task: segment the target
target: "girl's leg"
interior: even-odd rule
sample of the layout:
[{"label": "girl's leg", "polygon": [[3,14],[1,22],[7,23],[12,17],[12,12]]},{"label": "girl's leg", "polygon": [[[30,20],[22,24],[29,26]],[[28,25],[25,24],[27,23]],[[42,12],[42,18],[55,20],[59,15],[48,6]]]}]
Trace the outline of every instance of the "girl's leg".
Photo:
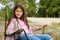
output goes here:
[{"label": "girl's leg", "polygon": [[34,34],[34,36],[35,36],[42,40],[53,40],[51,36],[47,34]]},{"label": "girl's leg", "polygon": [[[29,40],[40,40],[40,39],[30,34],[27,34]],[[20,36],[20,40],[26,40],[26,36],[23,34],[21,35]]]}]

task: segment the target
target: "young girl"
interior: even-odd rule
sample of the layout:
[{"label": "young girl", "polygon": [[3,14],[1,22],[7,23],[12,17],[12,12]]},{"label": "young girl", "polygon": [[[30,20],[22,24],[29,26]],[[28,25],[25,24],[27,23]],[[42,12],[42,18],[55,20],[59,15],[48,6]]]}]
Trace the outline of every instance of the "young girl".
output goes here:
[{"label": "young girl", "polygon": [[[8,21],[6,32],[7,35],[9,35],[14,33],[18,30],[22,29],[25,30],[25,31],[27,34],[29,40],[52,40],[52,39],[49,35],[45,34],[33,34],[33,33],[28,24],[27,20],[23,6],[22,6],[19,4],[17,4],[14,8]],[[24,33],[24,30],[21,34],[20,32],[20,40],[26,40]],[[14,40],[14,37],[12,36],[7,36],[6,39],[7,40]],[[37,29],[38,29],[38,28],[37,27]],[[39,29],[40,29],[40,28],[39,27]]]}]

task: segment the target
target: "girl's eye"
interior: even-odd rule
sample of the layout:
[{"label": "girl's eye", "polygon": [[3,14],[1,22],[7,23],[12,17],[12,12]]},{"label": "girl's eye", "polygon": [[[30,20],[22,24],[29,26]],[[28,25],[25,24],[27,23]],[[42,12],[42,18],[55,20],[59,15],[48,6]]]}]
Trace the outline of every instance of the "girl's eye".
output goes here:
[{"label": "girl's eye", "polygon": [[15,12],[21,12],[23,11],[18,11],[18,10]]},{"label": "girl's eye", "polygon": [[18,10],[15,12],[20,12]]}]

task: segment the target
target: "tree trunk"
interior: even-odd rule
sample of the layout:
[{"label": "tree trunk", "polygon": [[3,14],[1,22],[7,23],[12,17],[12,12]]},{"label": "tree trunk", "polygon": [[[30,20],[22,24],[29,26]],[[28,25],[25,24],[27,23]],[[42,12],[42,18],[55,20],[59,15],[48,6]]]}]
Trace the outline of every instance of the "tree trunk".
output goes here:
[{"label": "tree trunk", "polygon": [[54,17],[55,19],[55,15],[54,13]]},{"label": "tree trunk", "polygon": [[59,17],[60,19],[60,15],[59,13]]},{"label": "tree trunk", "polygon": [[48,14],[46,14],[46,17],[48,17]]}]

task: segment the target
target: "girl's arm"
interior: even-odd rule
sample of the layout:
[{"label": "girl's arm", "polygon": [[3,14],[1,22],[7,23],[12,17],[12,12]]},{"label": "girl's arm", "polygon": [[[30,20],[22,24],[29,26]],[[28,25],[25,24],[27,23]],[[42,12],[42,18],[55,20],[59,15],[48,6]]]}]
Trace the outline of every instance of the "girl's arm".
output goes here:
[{"label": "girl's arm", "polygon": [[33,31],[37,31],[42,29],[46,27],[48,25],[44,25],[40,27],[36,27],[30,29]]},{"label": "girl's arm", "polygon": [[17,30],[17,29],[18,28],[14,29],[14,20],[11,20],[10,24],[9,24],[7,29],[6,32],[7,35],[12,34]]}]

